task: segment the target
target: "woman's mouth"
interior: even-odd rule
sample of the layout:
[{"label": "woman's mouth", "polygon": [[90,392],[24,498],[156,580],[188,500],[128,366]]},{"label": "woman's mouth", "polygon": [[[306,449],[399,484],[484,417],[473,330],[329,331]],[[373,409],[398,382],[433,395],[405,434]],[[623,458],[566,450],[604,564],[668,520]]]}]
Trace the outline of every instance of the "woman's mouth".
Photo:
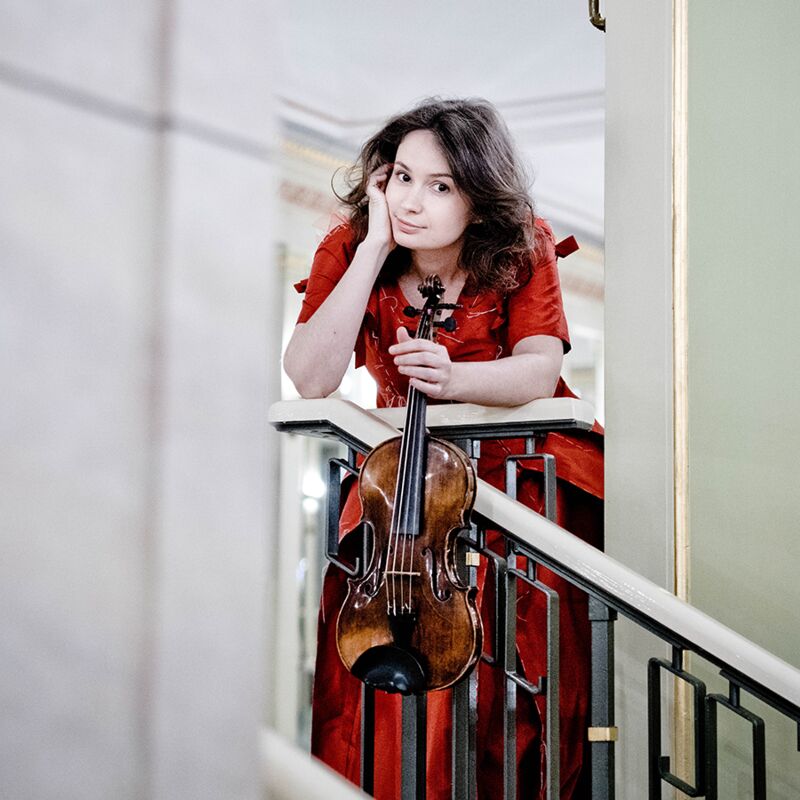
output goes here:
[{"label": "woman's mouth", "polygon": [[409,234],[413,234],[418,232],[423,229],[423,226],[415,225],[411,223],[405,221],[397,217],[395,217],[397,227],[402,233]]}]

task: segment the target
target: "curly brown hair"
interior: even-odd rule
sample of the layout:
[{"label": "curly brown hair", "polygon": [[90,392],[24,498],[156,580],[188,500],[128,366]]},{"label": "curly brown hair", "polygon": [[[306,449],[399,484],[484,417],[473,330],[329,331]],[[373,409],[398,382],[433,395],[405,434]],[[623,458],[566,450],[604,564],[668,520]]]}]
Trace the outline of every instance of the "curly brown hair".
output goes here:
[{"label": "curly brown hair", "polygon": [[[408,133],[417,130],[429,130],[435,135],[449,164],[455,183],[471,202],[473,220],[465,230],[459,265],[467,274],[467,285],[470,292],[491,289],[508,292],[529,279],[534,242],[533,207],[528,191],[528,179],[505,122],[491,103],[481,99],[449,99],[430,98],[411,110],[394,117],[364,144],[357,160],[345,175],[351,190],[343,195],[336,194],[349,210],[349,219],[356,245],[365,239],[368,229],[367,182],[373,171],[385,163],[393,163],[399,144]],[[381,275],[384,280],[394,278],[406,270],[410,261],[409,251],[399,246],[394,249],[385,262]]]}]

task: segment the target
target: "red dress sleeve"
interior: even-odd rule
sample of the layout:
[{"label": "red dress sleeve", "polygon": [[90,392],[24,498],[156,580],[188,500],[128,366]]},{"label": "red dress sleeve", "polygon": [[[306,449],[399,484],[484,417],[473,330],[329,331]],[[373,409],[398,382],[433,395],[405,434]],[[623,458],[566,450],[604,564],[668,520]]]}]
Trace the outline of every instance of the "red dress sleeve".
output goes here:
[{"label": "red dress sleeve", "polygon": [[[312,263],[311,273],[307,279],[296,284],[297,291],[304,292],[303,302],[296,324],[307,322],[322,304],[339,281],[351,262],[355,252],[352,229],[346,222],[329,231],[318,247]],[[362,325],[354,347],[357,368],[365,364],[365,325]],[[374,314],[374,290],[365,313],[365,322]]]},{"label": "red dress sleeve", "polygon": [[540,219],[535,219],[537,245],[531,260],[532,274],[529,280],[509,295],[507,304],[508,322],[507,344],[510,352],[524,338],[535,335],[551,335],[562,340],[565,354],[571,349],[567,323],[564,312],[557,266],[554,235],[548,223]]},{"label": "red dress sleeve", "polygon": [[305,291],[301,309],[296,324],[307,322],[328,296],[341,278],[352,260],[354,252],[351,229],[347,224],[341,224],[328,233],[317,248],[312,264],[311,272],[308,278],[297,285],[298,291]]}]

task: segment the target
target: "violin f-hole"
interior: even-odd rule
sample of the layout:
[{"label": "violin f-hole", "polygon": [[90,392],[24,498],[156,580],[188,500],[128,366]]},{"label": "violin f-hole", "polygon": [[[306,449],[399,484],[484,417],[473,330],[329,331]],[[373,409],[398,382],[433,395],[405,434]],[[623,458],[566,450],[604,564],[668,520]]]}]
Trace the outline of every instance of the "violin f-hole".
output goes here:
[{"label": "violin f-hole", "polygon": [[425,561],[427,571],[431,578],[431,588],[437,600],[444,602],[448,601],[451,597],[452,593],[447,587],[447,577],[444,572],[444,566],[436,556],[432,549],[428,547],[421,551]]}]

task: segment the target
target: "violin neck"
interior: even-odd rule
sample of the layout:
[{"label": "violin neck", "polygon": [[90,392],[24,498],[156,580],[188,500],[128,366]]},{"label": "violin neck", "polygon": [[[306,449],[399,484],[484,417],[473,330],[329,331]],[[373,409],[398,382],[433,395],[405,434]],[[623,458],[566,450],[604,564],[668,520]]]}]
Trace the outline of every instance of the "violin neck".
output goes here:
[{"label": "violin neck", "polygon": [[395,532],[416,536],[420,532],[424,499],[424,484],[426,472],[426,405],[426,395],[410,386],[408,394],[405,425],[402,437],[395,504],[394,523]]},{"label": "violin neck", "polygon": [[[391,533],[418,536],[422,527],[427,450],[426,443],[426,395],[409,385],[406,408],[406,422],[402,436]],[[434,319],[445,291],[437,275],[428,276],[419,288],[420,292],[426,299],[425,307],[419,313],[420,319],[415,338],[430,340],[434,339],[436,323]]]}]

